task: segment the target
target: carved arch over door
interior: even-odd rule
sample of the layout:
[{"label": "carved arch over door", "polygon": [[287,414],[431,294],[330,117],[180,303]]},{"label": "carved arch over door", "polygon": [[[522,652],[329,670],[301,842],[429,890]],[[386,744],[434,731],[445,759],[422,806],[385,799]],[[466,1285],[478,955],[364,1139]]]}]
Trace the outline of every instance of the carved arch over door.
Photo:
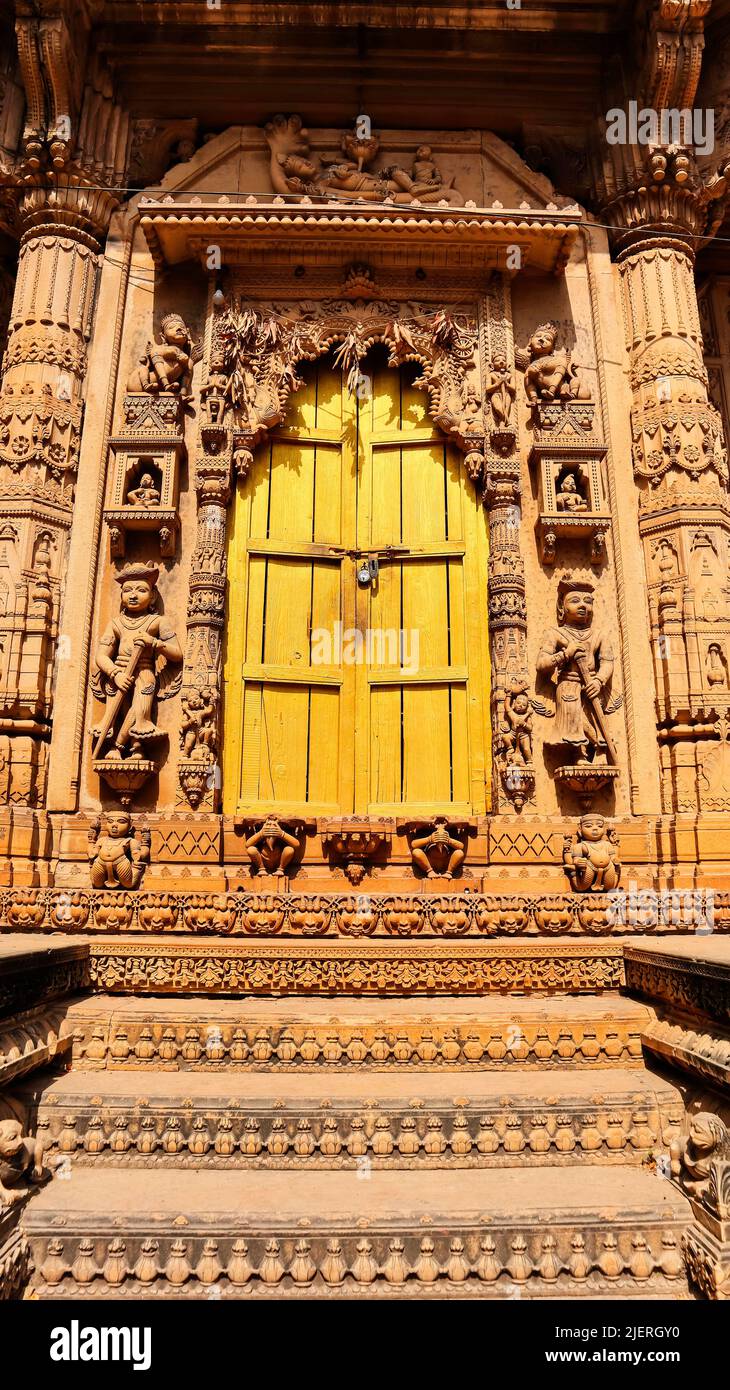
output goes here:
[{"label": "carved arch over door", "polygon": [[424,370],[415,385],[427,392],[430,416],[445,436],[463,450],[468,474],[475,484],[482,480],[484,465],[484,427],[476,313],[461,309],[434,311],[417,304],[379,301],[306,301],[284,306],[273,304],[252,305],[236,299],[214,320],[209,358],[209,375],[205,393],[205,421],[201,429],[203,459],[212,443],[216,455],[232,430],[235,471],[245,473],[252,460],[252,450],[272,428],[284,421],[288,397],[302,385],[297,369],[301,361],[312,361],[336,347],[335,362],[345,372],[349,391],[357,392],[363,380],[361,362],[375,342],[387,347],[389,367],[398,367],[407,361],[418,362]]}]

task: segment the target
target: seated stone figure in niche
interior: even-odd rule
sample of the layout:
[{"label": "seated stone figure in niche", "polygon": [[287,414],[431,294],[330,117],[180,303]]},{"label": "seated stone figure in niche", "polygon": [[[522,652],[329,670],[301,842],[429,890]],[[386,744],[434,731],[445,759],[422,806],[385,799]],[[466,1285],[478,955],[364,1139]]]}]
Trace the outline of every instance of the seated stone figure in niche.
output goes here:
[{"label": "seated stone figure in niche", "polygon": [[[607,740],[601,715],[605,710],[605,699],[614,669],[614,656],[607,634],[593,625],[594,589],[592,584],[566,576],[560,582],[558,590],[558,626],[545,631],[536,664],[538,674],[555,681],[555,726],[551,737],[545,740],[548,744],[566,746],[574,761],[594,760],[606,754]],[[533,706],[543,715],[551,712],[537,702]]]},{"label": "seated stone figure in niche", "polygon": [[569,514],[575,512],[588,511],[588,504],[578,489],[575,476],[571,471],[562,479],[556,491],[556,510]]},{"label": "seated stone figure in niche", "polygon": [[[121,585],[120,613],[106,628],[97,647],[91,683],[96,698],[109,702],[106,716],[94,733],[97,740],[94,757],[121,758],[126,755],[145,757],[145,745],[163,735],[152,719],[155,698],[165,699],[176,693],[180,686],[181,672],[171,681],[170,668],[183,662],[183,654],[177,636],[168,621],[156,612],[158,568],[153,565],[129,565],[114,578]],[[103,745],[107,739],[113,740],[112,748],[104,754]]]},{"label": "seated stone figure in niche", "polygon": [[192,343],[189,331],[182,317],[175,312],[163,317],[161,324],[162,343],[150,342],[139,366],[129,379],[127,391],[135,393],[175,392],[186,399],[190,398],[190,385],[193,367]]},{"label": "seated stone figure in niche", "polygon": [[245,847],[254,873],[264,871],[269,874],[283,875],[289,867],[294,857],[301,848],[298,838],[292,834],[273,816],[269,816],[260,828],[247,839]]},{"label": "seated stone figure in niche", "polygon": [[533,404],[539,401],[552,401],[573,399],[588,400],[592,399],[590,388],[579,380],[569,352],[564,349],[557,349],[558,327],[554,322],[548,322],[538,327],[530,339],[527,351],[519,350],[516,356],[520,366],[525,367],[525,387],[528,400]]},{"label": "seated stone figure in niche", "polygon": [[451,878],[464,861],[465,855],[464,844],[449,834],[446,818],[436,817],[435,828],[427,835],[411,840],[411,854],[414,865],[423,871],[429,879],[440,876]]},{"label": "seated stone figure in niche", "polygon": [[155,485],[155,481],[151,473],[143,473],[139,480],[138,485],[127,493],[126,501],[128,505],[144,508],[159,508],[161,495],[159,490]]}]

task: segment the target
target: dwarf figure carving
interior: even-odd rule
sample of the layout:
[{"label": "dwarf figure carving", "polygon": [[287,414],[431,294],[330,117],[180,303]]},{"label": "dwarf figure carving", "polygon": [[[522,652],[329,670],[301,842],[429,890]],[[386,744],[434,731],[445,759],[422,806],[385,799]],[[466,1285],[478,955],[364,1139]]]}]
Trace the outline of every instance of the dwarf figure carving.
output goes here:
[{"label": "dwarf figure carving", "polygon": [[530,339],[526,353],[521,350],[516,354],[519,365],[525,365],[525,386],[527,397],[530,402],[576,399],[587,400],[592,399],[589,387],[579,380],[569,352],[564,349],[557,350],[558,326],[554,322],[548,322],[538,327]]},{"label": "dwarf figure carving", "polygon": [[[559,625],[544,634],[536,665],[538,675],[550,678],[555,684],[555,730],[546,743],[553,745],[566,745],[575,761],[594,761],[598,755],[616,766],[616,754],[607,728],[606,715],[619,706],[616,700],[607,708],[604,703],[614,668],[614,657],[607,634],[593,626],[594,587],[590,582],[575,580],[568,574],[559,582],[557,614]],[[540,713],[551,717],[551,711],[538,700],[533,705]]]},{"label": "dwarf figure carving", "polygon": [[621,868],[617,858],[619,845],[618,838],[603,816],[591,812],[580,819],[577,832],[572,837],[566,836],[564,840],[563,860],[564,868],[574,892],[611,891],[617,888],[620,880]]},{"label": "dwarf figure carving", "polygon": [[288,832],[275,817],[271,816],[264,821],[263,825],[248,838],[245,846],[254,873],[263,870],[271,874],[284,874],[301,846],[296,836]]},{"label": "dwarf figure carving", "polygon": [[162,343],[150,342],[139,366],[130,377],[127,388],[129,392],[140,393],[175,392],[188,400],[190,393],[190,385],[193,367],[192,345],[189,331],[180,314],[172,313],[163,318],[161,324]]},{"label": "dwarf figure carving", "polygon": [[710,1185],[713,1162],[720,1157],[730,1157],[730,1136],[724,1122],[714,1113],[700,1111],[690,1117],[688,1133],[671,1141],[670,1150],[672,1176],[681,1180],[683,1187],[688,1194],[702,1199]]},{"label": "dwarf figure carving", "polygon": [[532,713],[525,680],[512,680],[509,690],[505,692],[502,709],[503,717],[500,729],[500,758],[506,766],[529,766],[532,762]]},{"label": "dwarf figure carving", "polygon": [[93,887],[136,889],[139,885],[150,857],[151,832],[144,830],[137,835],[133,830],[129,813],[119,810],[111,810],[93,822],[89,830],[89,845],[88,850],[91,880]]},{"label": "dwarf figure carving", "polygon": [[26,1127],[24,1108],[6,1093],[0,1099],[0,1208],[12,1205],[27,1195],[31,1189],[30,1184],[42,1182],[51,1175],[44,1169],[42,1134],[33,1137],[24,1132]]},{"label": "dwarf figure carving", "polygon": [[411,843],[411,854],[414,865],[424,871],[428,879],[440,876],[451,878],[464,861],[465,851],[463,843],[449,834],[447,818],[443,817],[436,817],[433,830],[427,835],[413,839]]},{"label": "dwarf figure carving", "polygon": [[170,668],[183,662],[183,653],[174,630],[164,618],[156,613],[158,568],[153,565],[134,564],[127,567],[114,577],[121,587],[120,614],[105,630],[97,648],[91,682],[96,698],[108,702],[104,720],[92,731],[96,740],[93,756],[100,757],[106,739],[113,739],[113,748],[104,756],[121,759],[125,755],[143,757],[145,745],[163,735],[152,719],[155,698],[166,699],[180,690],[181,672],[171,680]]}]

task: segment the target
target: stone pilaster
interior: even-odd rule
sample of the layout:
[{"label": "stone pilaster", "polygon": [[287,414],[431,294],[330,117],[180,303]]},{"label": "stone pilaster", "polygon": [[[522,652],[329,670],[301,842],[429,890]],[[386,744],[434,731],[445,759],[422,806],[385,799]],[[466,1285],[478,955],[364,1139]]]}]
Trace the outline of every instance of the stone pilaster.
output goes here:
[{"label": "stone pilaster", "polygon": [[[489,551],[488,604],[491,663],[491,721],[494,734],[494,780],[492,802],[494,810],[518,811],[534,796],[535,770],[519,748],[510,746],[508,706],[511,697],[529,688],[526,651],[526,612],[524,563],[521,550],[520,466],[513,401],[509,418],[487,432],[485,480],[485,500],[489,515]],[[492,362],[503,359],[514,376],[514,344],[512,340],[509,283],[502,278],[495,278],[483,303],[480,328],[482,368],[488,378]]]}]

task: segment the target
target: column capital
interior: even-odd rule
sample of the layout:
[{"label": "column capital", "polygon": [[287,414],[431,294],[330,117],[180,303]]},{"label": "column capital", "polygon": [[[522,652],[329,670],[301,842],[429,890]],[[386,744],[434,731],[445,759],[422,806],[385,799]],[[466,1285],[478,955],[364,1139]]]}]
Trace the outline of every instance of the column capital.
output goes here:
[{"label": "column capital", "polygon": [[16,31],[20,74],[25,92],[26,116],[17,151],[0,172],[6,198],[15,207],[14,226],[21,236],[47,225],[64,227],[103,239],[127,178],[131,143],[131,117],[116,100],[109,70],[97,54],[89,55],[89,33],[94,20],[104,7],[99,0],[16,0]]}]

